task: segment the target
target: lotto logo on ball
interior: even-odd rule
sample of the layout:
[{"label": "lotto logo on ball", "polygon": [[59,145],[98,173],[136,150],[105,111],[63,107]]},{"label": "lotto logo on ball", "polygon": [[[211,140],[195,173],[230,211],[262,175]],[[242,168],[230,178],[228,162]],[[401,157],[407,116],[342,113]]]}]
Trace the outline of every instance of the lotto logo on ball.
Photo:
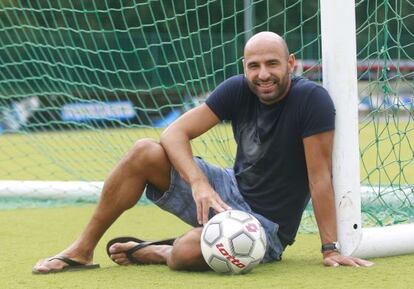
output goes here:
[{"label": "lotto logo on ball", "polygon": [[216,243],[216,247],[223,256],[233,264],[238,267],[240,268],[244,268],[247,266],[243,264],[237,258],[229,254],[227,250],[225,249],[223,244],[221,243],[217,244]]},{"label": "lotto logo on ball", "polygon": [[203,256],[209,266],[216,272],[233,274],[246,273],[252,270],[263,258],[266,248],[266,237],[263,228],[258,220],[252,215],[242,211],[236,210],[229,210],[216,215],[204,226],[201,238],[201,247]]}]

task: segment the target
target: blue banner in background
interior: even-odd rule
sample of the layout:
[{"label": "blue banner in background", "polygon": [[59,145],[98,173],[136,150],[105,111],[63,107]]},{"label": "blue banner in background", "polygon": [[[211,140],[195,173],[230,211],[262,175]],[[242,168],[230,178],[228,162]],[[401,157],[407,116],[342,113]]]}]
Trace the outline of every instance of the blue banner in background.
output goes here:
[{"label": "blue banner in background", "polygon": [[136,113],[134,109],[133,104],[129,101],[113,101],[109,102],[85,103],[76,103],[66,104],[62,107],[61,114],[61,119],[65,121],[69,121],[82,122],[93,120],[128,120],[136,117]]}]

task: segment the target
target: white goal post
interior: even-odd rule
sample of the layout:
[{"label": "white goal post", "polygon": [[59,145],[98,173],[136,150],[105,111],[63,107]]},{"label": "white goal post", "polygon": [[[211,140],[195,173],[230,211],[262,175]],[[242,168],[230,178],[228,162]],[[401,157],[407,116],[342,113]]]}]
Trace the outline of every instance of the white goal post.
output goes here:
[{"label": "white goal post", "polygon": [[395,225],[387,227],[372,228],[362,229],[361,224],[361,198],[359,158],[357,69],[356,44],[355,0],[320,0],[321,12],[322,61],[323,73],[323,85],[329,92],[335,104],[336,110],[336,129],[334,141],[333,166],[333,181],[337,213],[338,239],[341,245],[341,254],[367,258],[414,253],[414,224]]}]

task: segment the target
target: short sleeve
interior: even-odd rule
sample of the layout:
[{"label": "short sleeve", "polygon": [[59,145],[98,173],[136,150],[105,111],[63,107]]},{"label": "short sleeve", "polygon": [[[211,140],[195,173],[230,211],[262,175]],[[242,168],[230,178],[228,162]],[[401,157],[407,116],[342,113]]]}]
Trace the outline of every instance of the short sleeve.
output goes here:
[{"label": "short sleeve", "polygon": [[302,107],[301,120],[302,137],[304,138],[309,136],[328,131],[335,129],[335,108],[332,100],[326,89],[318,85],[317,85],[306,98],[304,106]]},{"label": "short sleeve", "polygon": [[207,106],[217,115],[220,120],[232,120],[234,115],[236,103],[238,98],[238,93],[243,85],[243,81],[242,77],[238,75],[230,78],[221,83],[209,96],[206,101]]}]

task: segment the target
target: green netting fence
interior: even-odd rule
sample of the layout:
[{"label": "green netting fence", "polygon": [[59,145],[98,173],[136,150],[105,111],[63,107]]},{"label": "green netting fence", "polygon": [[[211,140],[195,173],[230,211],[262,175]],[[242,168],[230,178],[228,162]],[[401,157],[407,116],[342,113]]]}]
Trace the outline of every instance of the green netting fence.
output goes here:
[{"label": "green netting fence", "polygon": [[[4,0],[0,5],[0,180],[79,181],[102,181],[115,164],[137,139],[148,137],[157,139],[163,128],[185,111],[203,102],[211,90],[225,78],[242,72],[242,52],[246,37],[257,31],[270,30],[281,34],[298,60],[296,73],[321,83],[321,49],[319,1],[222,0],[100,1],[51,0],[21,1]],[[383,225],[414,221],[413,205],[414,197],[413,103],[414,83],[414,5],[411,0],[379,1],[356,1],[360,122],[361,179],[364,196],[363,210],[364,224]],[[223,124],[193,142],[194,152],[211,162],[223,166],[232,166],[235,148],[229,125]],[[305,212],[303,228],[315,228],[310,208]]]}]

